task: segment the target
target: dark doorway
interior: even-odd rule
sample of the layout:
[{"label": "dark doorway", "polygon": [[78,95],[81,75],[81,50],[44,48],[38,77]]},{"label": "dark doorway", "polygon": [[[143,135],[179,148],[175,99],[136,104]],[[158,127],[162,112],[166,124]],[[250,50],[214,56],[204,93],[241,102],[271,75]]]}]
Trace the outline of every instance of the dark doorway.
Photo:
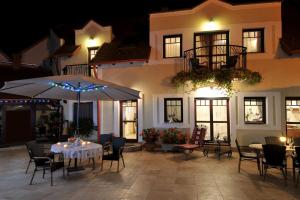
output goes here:
[{"label": "dark doorway", "polygon": [[27,110],[23,109],[25,110],[12,110],[6,111],[6,142],[7,144],[18,143],[22,143],[33,139],[32,131],[31,118],[31,110]]}]

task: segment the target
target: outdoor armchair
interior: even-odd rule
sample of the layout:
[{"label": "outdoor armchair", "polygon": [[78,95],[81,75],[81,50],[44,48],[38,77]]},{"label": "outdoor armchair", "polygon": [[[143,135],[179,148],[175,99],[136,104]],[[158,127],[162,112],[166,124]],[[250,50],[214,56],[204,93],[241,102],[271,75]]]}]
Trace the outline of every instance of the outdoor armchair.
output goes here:
[{"label": "outdoor armchair", "polygon": [[119,172],[119,162],[121,158],[122,160],[124,168],[125,166],[123,155],[123,152],[125,144],[126,139],[121,137],[114,137],[112,143],[112,152],[108,152],[108,153],[106,156],[104,153],[104,151],[103,151],[101,167],[101,172],[103,168],[103,164],[104,160],[110,160],[111,162],[110,169],[112,166],[113,161],[118,161],[117,171]]},{"label": "outdoor armchair", "polygon": [[239,144],[237,138],[235,141],[236,145],[239,155],[238,172],[240,172],[241,166],[241,162],[246,160],[247,161],[256,161],[257,163],[257,167],[260,174],[261,174],[260,159],[260,155],[257,153],[252,152],[248,152],[242,151]]},{"label": "outdoor armchair", "polygon": [[[295,182],[295,185],[298,186],[299,179],[300,173],[300,146],[296,146],[298,147],[295,147],[295,151],[292,157],[293,159],[293,178]],[[297,177],[296,175],[296,169],[298,169]]]},{"label": "outdoor armchair", "polygon": [[35,163],[35,167],[30,183],[31,186],[36,172],[42,170],[43,170],[43,179],[45,175],[45,171],[48,170],[50,171],[51,179],[51,186],[53,186],[53,177],[52,173],[56,170],[60,168],[63,168],[63,176],[65,175],[64,166],[64,161],[62,157],[60,156],[57,162],[55,159],[54,154],[49,154],[47,157],[44,153],[44,156],[41,150],[41,144],[34,143],[30,143],[28,146],[28,150],[31,157],[30,159]]},{"label": "outdoor armchair", "polygon": [[286,185],[287,175],[286,155],[286,146],[283,146],[271,144],[265,144],[267,145],[263,145],[263,154],[264,152],[263,166],[264,180],[265,180],[267,172],[267,171],[269,168],[273,168],[280,169],[283,175],[285,183]]}]

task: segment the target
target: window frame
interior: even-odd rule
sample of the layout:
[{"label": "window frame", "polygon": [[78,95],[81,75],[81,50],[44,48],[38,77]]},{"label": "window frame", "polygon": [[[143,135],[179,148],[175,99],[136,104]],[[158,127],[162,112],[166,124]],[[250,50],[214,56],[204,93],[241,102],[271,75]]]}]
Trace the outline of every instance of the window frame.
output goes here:
[{"label": "window frame", "polygon": [[[90,59],[91,55],[91,51],[96,50],[98,51],[100,47],[98,46],[94,47],[89,47],[88,50],[88,62],[89,64],[92,59]],[[96,51],[96,53],[95,56],[97,53]]]},{"label": "window frame", "polygon": [[[260,31],[261,33],[261,51],[252,52],[248,52],[247,50],[247,53],[255,54],[256,53],[265,53],[265,28],[245,28],[247,29],[243,29],[242,32],[242,46],[245,47],[246,47],[244,43],[244,32],[249,32]],[[249,38],[251,37],[246,37]]]},{"label": "window frame", "polygon": [[[163,38],[163,57],[164,59],[173,58],[181,58],[182,56],[182,48],[183,40],[182,42],[183,37],[182,34],[173,34],[171,35],[164,35]],[[166,46],[165,40],[168,38],[173,38],[175,37],[180,37],[180,55],[178,56],[170,57],[166,57],[166,53],[165,44]]]},{"label": "window frame", "polygon": [[[244,97],[244,123],[247,124],[253,124],[262,125],[266,124],[266,102],[267,98],[265,97]],[[246,106],[245,101],[248,100],[250,100],[250,103],[252,99],[253,101],[253,99],[258,100],[262,100],[262,113],[263,111],[262,116],[263,114],[262,119],[262,121],[256,122],[252,122],[246,121],[246,108],[245,110]]]},{"label": "window frame", "polygon": [[181,115],[181,120],[180,120],[176,122],[171,122],[174,123],[183,123],[183,98],[164,98],[164,121],[165,123],[169,123],[167,112],[167,101],[180,101],[181,103],[180,109]]}]

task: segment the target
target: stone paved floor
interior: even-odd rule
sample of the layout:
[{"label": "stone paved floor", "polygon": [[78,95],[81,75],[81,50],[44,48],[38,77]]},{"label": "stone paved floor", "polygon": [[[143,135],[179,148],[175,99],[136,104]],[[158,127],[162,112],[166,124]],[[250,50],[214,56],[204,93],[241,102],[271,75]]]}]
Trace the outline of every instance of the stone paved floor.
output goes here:
[{"label": "stone paved floor", "polygon": [[[56,200],[64,199],[81,200],[85,199],[90,200],[96,199],[99,200],[105,199],[114,200],[120,199],[153,200],[181,199],[179,200],[199,199],[226,200],[233,199],[240,200],[255,199],[259,200],[270,199],[279,199],[283,200],[296,199],[300,199],[300,186],[296,189],[293,184],[290,171],[288,186],[285,186],[281,175],[279,171],[272,170],[265,181],[258,175],[255,163],[248,162],[246,161],[242,163],[242,169],[241,173],[237,173],[237,154],[233,154],[233,158],[229,159],[225,157],[218,161],[212,153],[208,158],[203,157],[200,152],[194,152],[188,161],[184,160],[183,154],[138,152],[126,153],[125,156],[126,168],[121,170],[119,174],[116,171],[116,162],[109,171],[109,162],[105,163],[103,172],[99,172],[98,168],[93,172],[86,162],[87,170],[74,173],[63,179],[61,170],[54,172],[54,186],[50,187],[50,178],[48,173],[44,180],[40,171],[34,179],[34,185],[28,185],[33,170],[33,166],[29,169],[29,174],[24,173],[28,158],[25,147],[17,147],[19,148],[0,149],[0,199],[20,199],[24,200],[28,199],[33,200],[47,199]],[[97,167],[101,164],[98,160]]]}]

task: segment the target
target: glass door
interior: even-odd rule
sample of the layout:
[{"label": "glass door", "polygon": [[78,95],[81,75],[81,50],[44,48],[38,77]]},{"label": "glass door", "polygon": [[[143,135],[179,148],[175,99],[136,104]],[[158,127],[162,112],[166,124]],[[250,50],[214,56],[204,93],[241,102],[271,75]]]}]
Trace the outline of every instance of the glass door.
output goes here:
[{"label": "glass door", "polygon": [[228,139],[230,142],[230,137],[229,116],[229,99],[227,98],[213,98],[215,99],[207,98],[196,98],[195,101],[195,124],[199,126],[204,124],[207,128],[206,140],[208,140],[212,141],[218,137],[218,135],[220,139]]},{"label": "glass door", "polygon": [[196,50],[195,55],[199,58],[199,62],[201,63],[205,63],[207,62],[210,69],[213,69],[220,68],[220,66],[225,64],[227,60],[227,56],[229,53],[229,47],[228,49],[229,41],[229,33],[228,31],[224,31],[218,32],[220,31],[216,32],[211,32],[195,33],[194,38],[194,46]]},{"label": "glass door", "polygon": [[293,138],[296,137],[300,137],[300,97],[287,97],[286,100],[286,125],[287,137]]},{"label": "glass door", "polygon": [[129,101],[121,101],[120,104],[121,108],[120,115],[121,113],[120,119],[121,117],[121,129],[120,127],[121,132],[121,136],[126,138],[128,142],[136,142],[138,138],[137,139],[138,133],[138,127],[137,122],[138,118],[137,113],[137,100],[131,100]]}]

